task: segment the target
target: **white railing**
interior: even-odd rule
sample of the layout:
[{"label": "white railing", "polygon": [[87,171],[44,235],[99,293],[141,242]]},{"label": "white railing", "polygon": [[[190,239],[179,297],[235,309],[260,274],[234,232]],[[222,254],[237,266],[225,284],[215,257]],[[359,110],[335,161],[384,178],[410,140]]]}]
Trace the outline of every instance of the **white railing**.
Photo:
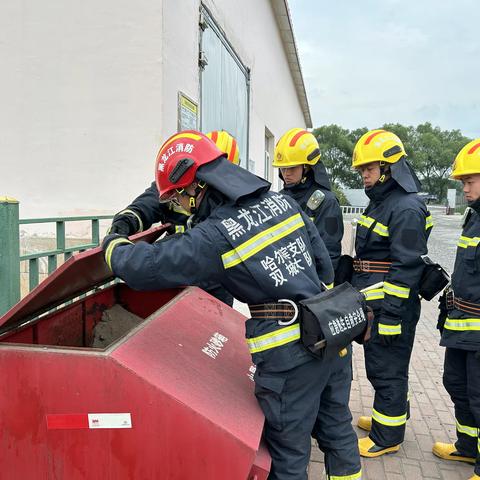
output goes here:
[{"label": "white railing", "polygon": [[364,211],[366,207],[360,206],[341,206],[342,214],[362,214]]}]

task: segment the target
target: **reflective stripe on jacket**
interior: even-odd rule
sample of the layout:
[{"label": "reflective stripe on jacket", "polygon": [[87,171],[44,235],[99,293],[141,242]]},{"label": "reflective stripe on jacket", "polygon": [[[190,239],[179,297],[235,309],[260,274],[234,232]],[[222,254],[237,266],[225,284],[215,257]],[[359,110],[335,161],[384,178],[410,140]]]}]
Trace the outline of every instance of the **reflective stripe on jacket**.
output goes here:
[{"label": "reflective stripe on jacket", "polygon": [[384,190],[383,194],[373,198],[358,222],[356,234],[356,256],[365,261],[370,260],[392,262],[387,273],[377,272],[354,272],[352,283],[360,289],[384,281],[384,287],[367,292],[367,301],[376,311],[380,310],[389,316],[400,319],[409,310],[408,301],[418,301],[418,288],[424,265],[421,256],[427,254],[427,240],[433,225],[433,221],[422,200],[414,193],[407,193],[391,179],[389,185],[382,186]]},{"label": "reflective stripe on jacket", "polygon": [[[200,285],[206,282],[216,282],[241,301],[250,304],[270,303],[285,298],[297,301],[313,296],[321,291],[320,278],[326,283],[333,282],[333,270],[325,245],[314,226],[296,202],[278,193],[267,192],[255,197],[249,197],[235,204],[227,203],[217,205],[206,219],[181,235],[176,235],[151,245],[144,242],[116,247],[110,255],[113,272],[133,288],[140,290],[154,290],[188,285]],[[278,371],[292,368],[312,358],[300,344],[294,327],[287,331],[274,320],[254,318],[247,321],[246,331],[254,363],[262,366],[263,370]]]},{"label": "reflective stripe on jacket", "polygon": [[[452,276],[452,287],[455,297],[459,299],[458,305],[464,304],[469,305],[476,304],[480,306],[480,217],[476,211],[469,209],[462,232],[457,243],[457,250],[454,269]],[[475,315],[475,309],[471,309],[467,312],[455,308],[448,313],[442,335],[441,344],[443,346],[468,350],[480,351],[480,314]]]}]

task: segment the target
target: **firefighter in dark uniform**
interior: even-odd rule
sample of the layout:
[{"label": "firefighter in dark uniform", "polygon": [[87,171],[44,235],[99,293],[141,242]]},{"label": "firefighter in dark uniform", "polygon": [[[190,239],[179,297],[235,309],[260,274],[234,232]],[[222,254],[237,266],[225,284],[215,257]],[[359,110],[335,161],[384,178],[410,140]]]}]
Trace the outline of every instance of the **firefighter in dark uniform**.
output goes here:
[{"label": "firefighter in dark uniform", "polygon": [[241,301],[249,304],[251,317],[246,323],[247,344],[257,367],[255,375],[255,394],[266,417],[265,436],[272,459],[270,480],[306,479],[311,446],[312,431],[325,454],[325,462],[328,478],[338,480],[361,479],[361,471],[357,441],[351,425],[351,416],[348,405],[351,380],[351,352],[344,356],[335,355],[327,361],[313,357],[300,342],[300,329],[291,304],[318,294],[321,290],[321,281],[330,283],[333,278],[333,269],[325,246],[313,224],[297,203],[278,193],[269,192],[270,183],[227,161],[211,140],[198,132],[186,131],[173,136],[165,142],[158,155],[156,167],[158,188],[162,201],[178,202],[188,212],[194,211],[200,221],[182,235],[174,235],[151,245],[144,242],[133,244],[123,236],[113,234],[106,237],[103,244],[106,260],[113,272],[133,288],[140,290],[155,290],[214,280]]},{"label": "firefighter in dark uniform", "polygon": [[285,133],[277,143],[274,154],[273,166],[280,169],[280,176],[284,183],[282,193],[295,199],[314,223],[328,250],[334,269],[336,270],[342,249],[341,242],[344,230],[342,214],[339,203],[335,195],[331,190],[330,182],[324,165],[320,160],[320,151],[318,141],[312,133],[300,128],[293,128]]},{"label": "firefighter in dark uniform", "polygon": [[420,184],[415,174],[407,161],[403,144],[397,136],[385,130],[374,130],[363,135],[356,144],[353,156],[353,167],[361,173],[369,203],[357,226],[355,245],[356,251],[352,284],[358,288],[363,288],[383,282],[383,286],[367,291],[367,300],[375,314],[371,339],[364,347],[367,376],[375,391],[372,417],[359,417],[358,427],[371,432],[368,436],[359,440],[360,455],[367,457],[375,457],[388,453],[396,452],[403,441],[408,413],[408,373],[416,326],[420,316],[419,283],[424,267],[422,256],[427,254],[427,241],[432,225],[432,220],[423,202],[417,194]]},{"label": "firefighter in dark uniform", "polygon": [[458,245],[455,264],[450,288],[445,291],[440,300],[439,328],[442,332],[441,345],[446,347],[443,379],[444,385],[454,404],[456,421],[457,439],[455,444],[436,442],[433,447],[433,453],[446,460],[465,461],[475,465],[474,474],[470,480],[480,480],[480,311],[480,138],[467,144],[456,157],[452,173],[453,177],[462,181],[464,193],[469,205]]},{"label": "firefighter in dark uniform", "polygon": [[[155,223],[171,224],[169,234],[182,233],[195,223],[196,219],[179,205],[171,202],[160,203],[158,190],[155,181],[126,208],[115,215],[108,233],[116,233],[129,236],[148,229]],[[226,154],[226,158],[237,166],[240,162],[240,153],[235,138],[225,131],[213,131],[206,134],[209,138],[213,140],[219,149]],[[201,286],[209,293],[230,306],[233,306],[233,297],[226,291],[215,284],[205,284]]]}]

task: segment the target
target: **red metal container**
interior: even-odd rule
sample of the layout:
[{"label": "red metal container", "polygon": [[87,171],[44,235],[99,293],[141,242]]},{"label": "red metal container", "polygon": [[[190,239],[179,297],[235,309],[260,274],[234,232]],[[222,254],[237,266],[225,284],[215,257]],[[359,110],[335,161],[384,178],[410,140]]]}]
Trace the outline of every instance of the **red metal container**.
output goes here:
[{"label": "red metal container", "polygon": [[[145,480],[154,479],[263,480],[268,474],[271,459],[261,443],[264,418],[254,398],[250,357],[244,341],[244,317],[198,288],[191,287],[157,292],[136,292],[121,283],[102,288],[52,312],[41,315],[45,311],[104,284],[112,279],[99,248],[72,257],[25,298],[0,319],[0,365],[3,387],[0,397],[1,465],[1,480],[77,480]],[[104,349],[86,347],[91,343],[93,326],[100,320],[103,310],[118,304],[144,319],[138,326]],[[142,239],[153,240],[163,230],[157,229]]]}]

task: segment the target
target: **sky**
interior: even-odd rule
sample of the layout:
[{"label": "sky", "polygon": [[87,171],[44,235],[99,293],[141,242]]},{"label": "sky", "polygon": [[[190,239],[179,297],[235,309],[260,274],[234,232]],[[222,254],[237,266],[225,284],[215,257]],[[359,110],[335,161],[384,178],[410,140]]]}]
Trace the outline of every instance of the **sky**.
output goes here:
[{"label": "sky", "polygon": [[366,126],[373,129],[385,123],[398,123],[413,125],[429,122],[444,129],[459,129],[467,137],[480,138],[480,0],[338,0],[334,1],[288,0],[314,127],[334,123],[350,129]]}]

